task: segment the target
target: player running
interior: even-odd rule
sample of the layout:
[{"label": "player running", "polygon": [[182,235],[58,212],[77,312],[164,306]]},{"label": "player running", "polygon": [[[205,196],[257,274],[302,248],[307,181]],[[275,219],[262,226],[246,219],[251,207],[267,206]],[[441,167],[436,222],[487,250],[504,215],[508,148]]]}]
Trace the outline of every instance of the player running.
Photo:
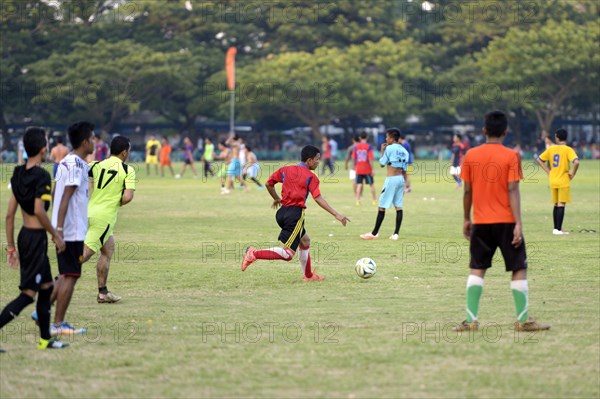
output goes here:
[{"label": "player running", "polygon": [[84,252],[82,263],[86,262],[92,256],[99,251],[101,252],[96,265],[99,292],[97,298],[97,303],[115,303],[123,298],[113,294],[107,289],[107,279],[111,258],[114,252],[115,246],[113,231],[116,222],[119,208],[129,203],[133,200],[136,183],[136,174],[134,168],[125,163],[130,153],[131,147],[130,140],[123,136],[117,136],[110,143],[111,157],[101,162],[96,162],[91,165],[89,174],[92,191],[89,204],[88,213],[89,225],[85,240]]},{"label": "player running", "polygon": [[[332,208],[322,196],[319,187],[320,181],[313,171],[318,169],[320,158],[320,150],[316,147],[309,145],[303,148],[301,152],[301,162],[297,165],[284,166],[273,173],[266,183],[267,190],[273,199],[272,207],[275,209],[279,208],[276,214],[276,220],[281,229],[278,239],[283,243],[283,247],[277,247],[259,250],[251,246],[247,248],[241,268],[244,272],[247,267],[259,259],[268,260],[280,260],[291,261],[299,245],[299,261],[304,273],[304,281],[321,281],[326,277],[318,275],[312,271],[310,253],[310,238],[304,228],[304,217],[307,196],[310,193],[317,204],[332,215],[345,226],[349,219]],[[278,195],[274,187],[278,183],[282,183],[282,197]]]}]

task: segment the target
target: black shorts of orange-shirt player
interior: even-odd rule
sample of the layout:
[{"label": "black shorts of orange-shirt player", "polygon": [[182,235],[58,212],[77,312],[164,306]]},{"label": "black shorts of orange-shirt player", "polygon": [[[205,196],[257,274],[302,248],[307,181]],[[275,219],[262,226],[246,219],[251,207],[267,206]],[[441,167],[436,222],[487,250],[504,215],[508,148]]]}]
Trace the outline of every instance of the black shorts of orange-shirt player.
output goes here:
[{"label": "black shorts of orange-shirt player", "polygon": [[66,249],[62,252],[57,254],[57,259],[59,274],[66,276],[79,278],[81,276],[82,266],[81,262],[83,257],[84,241],[66,241]]},{"label": "black shorts of orange-shirt player", "polygon": [[472,227],[470,241],[470,269],[489,269],[492,265],[492,258],[499,247],[505,263],[505,268],[506,272],[527,269],[527,259],[525,241],[524,239],[519,247],[515,248],[512,243],[513,237],[514,223],[498,223],[494,224],[473,224]]},{"label": "black shorts of orange-shirt player", "polygon": [[306,232],[304,228],[304,208],[293,206],[283,206],[276,212],[276,220],[281,229],[278,239],[284,244],[284,247],[290,248],[294,251],[297,250],[301,238]]}]

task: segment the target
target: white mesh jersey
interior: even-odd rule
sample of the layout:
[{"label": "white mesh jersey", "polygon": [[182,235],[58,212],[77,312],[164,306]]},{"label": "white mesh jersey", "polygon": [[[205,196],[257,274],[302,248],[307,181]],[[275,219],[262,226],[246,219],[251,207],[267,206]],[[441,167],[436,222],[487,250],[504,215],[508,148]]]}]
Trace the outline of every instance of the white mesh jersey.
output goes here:
[{"label": "white mesh jersey", "polygon": [[88,218],[89,180],[88,175],[90,167],[86,162],[74,153],[70,153],[60,162],[55,179],[56,183],[53,203],[52,218],[52,224],[56,229],[58,221],[58,215],[60,206],[66,186],[76,186],[75,191],[69,201],[66,215],[63,227],[64,241],[84,241],[88,227]]}]

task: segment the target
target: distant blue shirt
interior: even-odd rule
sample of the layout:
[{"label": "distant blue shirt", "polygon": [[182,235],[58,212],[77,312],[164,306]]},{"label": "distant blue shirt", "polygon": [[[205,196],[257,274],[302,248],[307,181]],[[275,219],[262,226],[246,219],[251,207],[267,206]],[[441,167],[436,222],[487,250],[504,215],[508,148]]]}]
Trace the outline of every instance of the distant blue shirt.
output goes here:
[{"label": "distant blue shirt", "polygon": [[413,163],[413,156],[410,144],[409,144],[408,140],[404,140],[404,141],[401,145],[405,148],[409,155],[408,164],[408,165],[412,165]]},{"label": "distant blue shirt", "polygon": [[382,166],[389,165],[396,168],[401,168],[406,172],[409,158],[409,154],[405,148],[400,144],[395,143],[387,146],[384,151],[379,161]]}]

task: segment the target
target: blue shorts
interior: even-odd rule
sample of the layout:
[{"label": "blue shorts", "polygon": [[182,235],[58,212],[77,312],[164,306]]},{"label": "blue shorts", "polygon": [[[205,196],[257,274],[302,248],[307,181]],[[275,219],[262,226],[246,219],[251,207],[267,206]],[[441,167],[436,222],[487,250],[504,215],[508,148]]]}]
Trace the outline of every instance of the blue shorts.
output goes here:
[{"label": "blue shorts", "polygon": [[240,160],[236,158],[237,159],[232,159],[228,167],[227,174],[227,175],[232,176],[240,176],[241,174],[241,167]]},{"label": "blue shorts", "polygon": [[390,176],[386,177],[382,191],[380,195],[378,207],[386,209],[389,208],[393,205],[397,208],[402,208],[403,204],[404,190],[405,180],[404,182],[404,178],[401,174],[400,176]]}]

